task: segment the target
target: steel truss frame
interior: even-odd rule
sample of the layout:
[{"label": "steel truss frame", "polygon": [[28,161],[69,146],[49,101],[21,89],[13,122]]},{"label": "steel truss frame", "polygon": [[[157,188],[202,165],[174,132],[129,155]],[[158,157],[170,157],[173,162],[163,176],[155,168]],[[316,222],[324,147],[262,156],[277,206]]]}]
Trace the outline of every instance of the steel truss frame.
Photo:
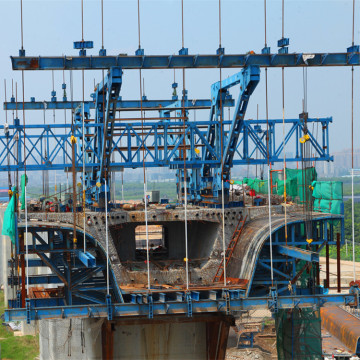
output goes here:
[{"label": "steel truss frame", "polygon": [[[28,259],[28,270],[33,267],[46,267],[51,270],[51,274],[37,275],[28,275],[29,285],[38,285],[42,284],[63,285],[57,290],[64,295],[57,298],[29,299],[31,306],[36,306],[44,301],[55,306],[59,305],[98,304],[106,304],[106,254],[101,244],[86,232],[87,250],[85,254],[81,249],[84,236],[81,230],[77,230],[79,242],[78,247],[74,249],[73,236],[73,230],[71,226],[64,226],[57,228],[40,224],[36,226],[32,225],[28,227],[28,237],[30,237],[28,248],[28,255],[37,255],[36,259]],[[9,300],[9,308],[17,307],[19,303],[24,305],[27,296],[26,289],[26,276],[24,268],[19,276],[14,276],[14,271],[8,279],[9,286],[20,286],[17,299]],[[17,257],[24,257],[23,261],[26,263],[25,234],[25,225],[19,225],[17,230],[19,235],[16,239],[15,248],[15,257],[9,261],[9,267],[15,266]],[[109,279],[111,296],[118,302],[123,302],[122,293],[116,282],[114,274],[110,267]]]},{"label": "steel truss frame", "polygon": [[[119,122],[115,121],[110,154],[115,151],[121,156],[121,161],[117,161],[108,165],[111,171],[118,171],[124,168],[134,168],[142,166],[142,146],[145,145],[145,167],[183,167],[183,160],[178,158],[177,153],[183,145],[184,133],[175,134],[174,129],[183,127],[183,121],[146,122],[144,126],[145,134],[143,143],[141,135],[141,122]],[[36,125],[26,125],[26,171],[51,170],[63,170],[68,171],[71,167],[71,124],[40,124]],[[221,167],[221,151],[207,141],[205,128],[212,124],[220,129],[220,121],[186,121],[185,135],[189,141],[187,152],[186,166],[198,168],[205,164],[211,167]],[[266,120],[244,120],[232,165],[267,164],[266,143]],[[24,167],[23,153],[24,129],[15,118],[15,125],[9,125],[6,133],[4,125],[0,125],[0,131],[4,131],[0,136],[0,171],[22,171]],[[320,142],[309,130],[310,140],[313,146],[314,154],[308,161],[329,161],[333,159],[329,152],[329,128],[332,118],[309,118],[308,123],[320,124],[321,130]],[[285,123],[292,125],[285,138],[288,151],[293,150],[294,157],[286,158],[288,162],[302,161],[301,148],[299,142],[304,124],[301,119],[286,119]],[[90,161],[86,160],[86,167],[87,171],[98,168],[101,155],[94,138],[95,132],[103,132],[103,124],[85,123],[85,136],[89,139],[85,144],[85,153],[91,151],[93,155]],[[282,162],[281,154],[284,146],[282,139],[276,139],[276,128],[282,126],[282,119],[268,120],[269,128],[269,158],[271,163]],[[78,138],[75,161],[77,172],[82,170],[82,126],[79,122],[74,127],[74,136]],[[197,148],[212,155],[212,159],[204,159],[194,150]],[[223,121],[224,137],[228,135],[226,128],[232,121]],[[259,157],[254,159],[256,150],[258,150]],[[6,163],[10,156],[10,166]],[[18,160],[16,164],[16,151],[18,155]]]},{"label": "steel truss frame", "polygon": [[[38,258],[29,260],[29,267],[48,266],[53,273],[45,275],[29,275],[29,285],[39,284],[63,285],[63,295],[55,298],[26,299],[25,282],[21,278],[9,277],[9,283],[13,285],[18,281],[23,286],[17,298],[9,301],[9,308],[6,312],[7,321],[23,319],[33,320],[51,318],[121,316],[152,316],[156,315],[182,313],[192,316],[199,312],[228,312],[268,307],[271,311],[292,306],[321,306],[329,302],[337,304],[352,304],[358,307],[359,290],[354,288],[347,294],[328,295],[322,293],[320,287],[310,284],[306,289],[298,288],[296,282],[299,275],[296,271],[296,265],[299,260],[305,260],[307,268],[319,262],[318,254],[325,244],[334,245],[335,221],[340,223],[341,241],[344,242],[344,220],[342,215],[315,218],[313,223],[315,236],[310,249],[302,249],[306,236],[301,234],[301,221],[291,222],[288,226],[289,238],[286,246],[283,240],[284,225],[273,229],[273,246],[275,253],[273,261],[274,273],[273,293],[268,294],[268,289],[271,284],[270,274],[269,241],[265,242],[262,250],[255,261],[255,270],[246,290],[231,288],[220,289],[216,286],[184,292],[180,290],[154,290],[144,293],[140,291],[132,292],[125,292],[118,287],[110,263],[110,298],[106,296],[106,280],[101,273],[105,267],[105,253],[100,243],[86,233],[88,256],[80,250],[73,248],[71,227],[64,226],[59,229],[40,224],[28,227],[33,239],[28,248],[29,254],[36,254]],[[16,242],[17,255],[26,256],[23,241],[24,225],[18,228],[20,235]],[[191,305],[191,314],[189,314],[189,301]],[[277,294],[285,294],[278,298]],[[288,288],[290,282],[292,289]]]}]

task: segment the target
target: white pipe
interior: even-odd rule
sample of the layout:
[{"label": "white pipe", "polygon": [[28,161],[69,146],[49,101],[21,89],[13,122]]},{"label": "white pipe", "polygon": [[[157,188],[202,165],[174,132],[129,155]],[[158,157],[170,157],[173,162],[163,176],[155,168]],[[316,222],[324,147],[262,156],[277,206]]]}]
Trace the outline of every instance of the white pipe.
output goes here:
[{"label": "white pipe", "polygon": [[148,225],[147,205],[146,190],[147,190],[146,181],[146,174],[144,173],[145,180],[144,183],[144,194],[145,212],[145,216],[146,236],[146,244],[147,254],[146,252],[147,258],[147,272],[148,290],[152,289],[151,288],[150,279],[150,272],[149,253],[149,244]]},{"label": "white pipe", "polygon": [[108,219],[107,214],[108,216],[107,205],[107,183],[105,178],[105,223],[106,229],[105,227],[106,241],[106,255],[107,273],[107,295],[109,295],[109,252],[108,233]]},{"label": "white pipe", "polygon": [[351,171],[352,185],[352,237],[353,263],[353,280],[356,281],[355,261],[355,225],[354,214],[355,210],[354,205],[354,170],[352,167]]},{"label": "white pipe", "polygon": [[271,186],[270,182],[271,178],[270,173],[270,167],[268,164],[268,201],[269,221],[269,230],[270,250],[270,260],[271,272],[271,276],[272,286],[273,284],[273,262],[272,243],[272,225],[271,206]]},{"label": "white pipe", "polygon": [[186,276],[186,287],[187,291],[189,288],[189,270],[188,261],[189,263],[188,254],[188,237],[187,218],[187,183],[186,176],[187,178],[186,169],[184,169],[184,212],[185,232],[185,256]]},{"label": "white pipe", "polygon": [[227,282],[226,263],[226,257],[225,238],[225,220],[224,201],[224,182],[222,178],[222,180],[222,223],[222,236],[223,254],[223,261],[224,279],[224,287],[226,287]]}]

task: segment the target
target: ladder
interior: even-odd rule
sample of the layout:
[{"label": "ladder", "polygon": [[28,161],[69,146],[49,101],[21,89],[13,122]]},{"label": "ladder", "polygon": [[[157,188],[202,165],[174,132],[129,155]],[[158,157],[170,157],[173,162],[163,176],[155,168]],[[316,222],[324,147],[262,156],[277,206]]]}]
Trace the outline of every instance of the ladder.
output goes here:
[{"label": "ladder", "polygon": [[[242,215],[241,214],[239,221],[233,234],[231,240],[225,253],[226,266],[227,266],[229,262],[240,237],[242,231],[247,218],[247,216],[246,215],[244,219]],[[223,264],[224,262],[224,258],[223,258],[220,264],[215,276],[213,280],[213,282],[218,282],[223,280],[224,278],[224,268]]]}]

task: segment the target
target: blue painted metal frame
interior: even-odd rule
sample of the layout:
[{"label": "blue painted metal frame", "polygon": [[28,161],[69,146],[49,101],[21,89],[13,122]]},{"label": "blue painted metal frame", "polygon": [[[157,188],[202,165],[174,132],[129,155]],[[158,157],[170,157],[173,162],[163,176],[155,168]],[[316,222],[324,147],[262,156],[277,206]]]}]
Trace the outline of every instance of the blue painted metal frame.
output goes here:
[{"label": "blue painted metal frame", "polygon": [[304,260],[308,262],[319,262],[319,256],[317,253],[313,252],[303,249],[295,247],[283,245],[277,245],[276,247],[276,251],[280,254],[292,257],[297,259]]},{"label": "blue painted metal frame", "polygon": [[[189,55],[185,54],[175,55],[153,55],[133,56],[129,55],[113,56],[58,56],[51,57],[11,56],[12,70],[69,70],[108,69],[112,67],[120,67],[124,69],[163,69],[186,68],[239,68],[251,65],[262,67],[302,67],[347,66],[356,66],[360,65],[359,53],[353,48],[348,48],[347,52],[331,53],[310,53],[274,54],[267,53],[261,54],[250,53],[246,54],[237,54],[227,55],[222,53],[215,55]],[[314,55],[311,59],[307,55]]]},{"label": "blue painted metal frame", "polygon": [[[335,305],[346,305],[351,304],[358,308],[358,288],[352,288],[348,294],[333,294],[290,296],[277,296],[275,289],[270,296],[251,298],[245,297],[243,292],[239,291],[233,291],[233,295],[228,306],[225,293],[227,289],[213,291],[210,293],[215,293],[215,297],[207,291],[200,291],[201,296],[199,300],[191,300],[193,314],[206,312],[208,313],[217,312],[230,313],[234,311],[261,309],[268,308],[274,312],[281,308],[291,308],[295,306],[304,307],[323,306],[328,303]],[[139,316],[149,316],[149,305],[146,301],[128,302],[121,304],[108,302],[102,305],[98,304],[93,304],[77,306],[60,306],[52,307],[45,306],[33,308],[32,306],[26,309],[11,309],[5,310],[5,321],[14,321],[27,319],[34,320],[61,318],[68,318],[105,317],[113,319],[118,317]],[[152,293],[152,297],[157,296],[157,300],[154,300],[152,306],[153,316],[160,315],[165,315],[169,316],[182,314],[189,315],[189,303],[185,293],[178,300],[159,298],[157,293]],[[149,293],[137,294],[142,298],[147,298]]]},{"label": "blue painted metal frame", "polygon": [[[104,273],[106,269],[104,261],[106,258],[105,252],[101,244],[88,234],[86,234],[87,247],[88,251],[85,253],[78,249],[74,249],[73,242],[73,237],[68,235],[73,231],[71,227],[64,226],[60,228],[52,227],[43,227],[40,223],[37,227],[33,225],[28,227],[28,231],[32,234],[32,242],[28,247],[29,254],[36,254],[40,259],[28,259],[34,263],[29,266],[48,266],[51,270],[53,274],[43,275],[29,275],[29,285],[42,284],[63,284],[64,294],[64,298],[59,298],[57,305],[65,302],[70,305],[73,304],[105,304],[106,300],[106,279]],[[110,295],[118,302],[124,302],[121,290],[116,282],[112,268],[110,266]],[[21,277],[12,277],[10,276],[8,280],[9,284],[14,285],[21,284]],[[25,251],[21,251],[16,246],[16,255],[26,255]],[[68,266],[66,254],[71,254],[71,267]],[[91,251],[102,254],[99,258],[95,258]],[[17,228],[20,233],[24,231],[24,225]],[[14,301],[10,301],[8,306],[17,306]],[[42,233],[48,233],[47,239],[42,237]],[[83,239],[80,228],[78,238]],[[36,306],[39,305],[40,300],[36,298]],[[49,299],[45,298],[44,303]],[[102,276],[98,275],[103,272]]]},{"label": "blue painted metal frame", "polygon": [[[215,152],[221,160],[220,166],[214,168],[210,165],[215,153],[206,148],[202,155],[203,163],[201,171],[201,183],[198,189],[191,189],[193,197],[196,196],[195,200],[199,201],[204,200],[216,203],[220,201],[222,186],[222,178],[225,183],[224,187],[226,203],[229,190],[229,184],[225,182],[230,178],[230,170],[233,165],[233,159],[238,146],[238,140],[242,129],[244,136],[244,143],[247,143],[246,128],[244,128],[244,118],[250,97],[260,80],[260,68],[257,66],[247,66],[241,71],[226,79],[212,85],[211,89],[212,107],[210,113],[210,124],[207,131],[206,140],[215,150]],[[228,134],[226,135],[221,123],[224,117],[224,110],[222,102],[226,99],[228,89],[238,85],[240,91]]]},{"label": "blue painted metal frame", "polygon": [[[289,283],[296,275],[295,263],[305,253],[305,260],[315,261],[315,257],[295,247],[305,245],[305,235],[298,232],[303,221],[297,220],[288,224],[288,247],[284,246],[283,226],[273,228],[273,244],[275,249],[291,249],[284,254],[276,252],[273,259],[274,269],[274,286],[268,295],[266,290],[271,283],[269,272],[268,242],[264,243],[263,250],[256,260],[255,271],[246,291],[241,289],[199,289],[186,292],[169,290],[129,293],[122,292],[114,279],[111,267],[111,297],[106,296],[106,279],[92,276],[106,267],[103,260],[99,260],[96,268],[89,268],[86,261],[82,261],[78,250],[74,250],[71,241],[72,236],[60,236],[56,233],[61,229],[45,227],[41,225],[28,227],[33,234],[33,241],[29,248],[29,253],[39,254],[45,252],[50,254],[48,260],[41,256],[41,263],[32,258],[33,265],[51,266],[53,275],[29,276],[29,284],[64,284],[66,297],[55,298],[29,299],[26,309],[19,309],[21,302],[15,299],[9,301],[10,310],[5,313],[8,320],[27,319],[31,320],[60,317],[107,317],[111,319],[120,316],[145,316],[152,318],[157,315],[183,314],[190,317],[200,312],[224,312],[229,315],[233,311],[268,307],[271,311],[276,312],[279,308],[295,306],[321,306],[330,302],[334,304],[358,304],[358,289],[353,288],[349,294],[331,295],[316,292],[305,295],[297,294],[296,283],[292,292],[286,292]],[[314,228],[319,236],[314,238],[312,245],[335,244],[334,221],[341,221],[340,228],[342,230],[343,216],[323,216],[314,218]],[[75,254],[75,273],[70,276],[61,260],[67,252]],[[265,289],[265,294],[256,293],[257,278]],[[97,242],[89,235],[88,250],[92,251],[91,245]],[[38,233],[49,232],[48,240],[42,239]],[[119,292],[123,303],[119,304],[115,301]],[[73,228],[65,226],[61,230],[70,232]],[[19,232],[24,231],[24,226],[19,226]],[[99,242],[96,247],[103,250]],[[344,233],[340,238],[343,244]],[[17,255],[25,253],[17,251]]]},{"label": "blue painted metal frame", "polygon": [[[10,102],[4,102],[3,107],[4,110],[23,110],[23,106],[25,110],[68,110],[75,109],[82,105],[82,101],[48,101],[36,102],[34,96],[30,102],[24,102],[24,107],[22,102],[16,103],[15,99],[13,96]],[[140,100],[122,100],[120,95],[115,108],[120,111],[139,111],[142,104],[143,110],[150,111],[161,111],[163,107],[171,110],[175,110],[180,106],[176,106],[174,99],[170,100],[150,100],[146,99],[141,102]],[[207,99],[190,99],[186,105],[186,108],[195,110],[200,109],[211,109],[211,100]],[[234,106],[234,101],[230,96],[222,102],[224,107],[230,107]],[[90,109],[96,109],[95,101],[91,101],[84,101],[88,105]],[[92,94],[94,98],[96,94]]]},{"label": "blue painted metal frame", "polygon": [[[71,167],[71,124],[46,124],[32,125],[28,124],[26,128],[27,171],[50,170],[64,170],[69,171]],[[173,127],[183,127],[183,121],[164,121],[155,122],[151,121],[144,123],[147,134],[144,138],[145,148],[145,166],[150,167],[183,167],[183,160],[177,156],[177,152],[183,145],[183,134],[170,136]],[[126,168],[142,167],[142,148],[141,123],[136,122],[115,122],[111,153],[115,151],[120,155],[122,160],[109,164],[110,171],[116,171]],[[219,121],[187,121],[185,133],[190,139],[186,163],[188,168],[194,167],[200,169],[203,164],[207,164],[210,168],[221,167],[220,150],[208,142],[203,128],[210,125],[221,126]],[[232,165],[259,164],[266,164],[267,160],[265,151],[266,145],[265,132],[266,120],[245,120],[242,127],[240,137]],[[15,125],[9,125],[9,132],[0,135],[0,171],[22,171],[24,167],[23,154],[23,127],[16,118]],[[310,131],[315,156],[308,160],[315,161],[329,161],[333,159],[329,153],[329,137],[328,130],[333,118],[308,119],[308,123],[313,123],[321,125],[321,142],[316,139]],[[285,139],[290,152],[290,144],[294,146],[293,150],[294,156],[286,159],[289,162],[302,160],[299,144],[303,122],[299,119],[287,119],[286,124],[293,124]],[[282,119],[269,120],[269,127],[270,161],[274,163],[283,161],[281,154],[283,148],[282,139],[276,139],[275,135],[277,126],[282,126]],[[85,143],[85,153],[92,152],[92,161],[86,161],[86,171],[98,168],[101,154],[92,135]],[[82,126],[79,122],[74,125],[74,134],[78,139],[75,155],[75,164],[77,171],[82,171]],[[103,133],[103,124],[85,123],[85,134]],[[204,160],[195,152],[195,148],[205,150],[211,154],[212,158]],[[11,162],[16,162],[15,149],[19,149],[19,159],[18,163],[7,165],[7,157],[10,156]],[[258,159],[253,158],[257,148],[260,155]],[[227,127],[231,122],[224,121],[222,126]],[[4,131],[4,125],[0,125],[0,131]],[[228,132],[224,130],[225,137]]]},{"label": "blue painted metal frame", "polygon": [[[340,232],[340,244],[343,245],[345,241],[344,224],[344,215],[324,215],[313,218],[313,229],[314,239],[310,246],[310,251],[304,250],[304,247],[308,247],[305,234],[301,234],[301,227],[304,222],[300,220],[294,221],[289,220],[287,227],[288,235],[287,245],[285,242],[284,229],[284,225],[273,227],[273,235],[272,240],[274,252],[273,255],[273,263],[274,281],[272,282],[270,276],[270,266],[269,237],[266,241],[260,253],[255,260],[255,269],[249,282],[246,292],[247,296],[261,296],[267,292],[267,285],[274,283],[277,287],[277,292],[290,295],[298,291],[311,293],[322,290],[314,284],[308,284],[310,289],[298,289],[296,282],[297,276],[297,272],[296,265],[299,260],[305,260],[309,266],[314,263],[318,262],[320,250],[327,244],[332,245],[336,245],[335,227],[339,224]],[[291,291],[289,288],[289,283],[291,283]]]}]

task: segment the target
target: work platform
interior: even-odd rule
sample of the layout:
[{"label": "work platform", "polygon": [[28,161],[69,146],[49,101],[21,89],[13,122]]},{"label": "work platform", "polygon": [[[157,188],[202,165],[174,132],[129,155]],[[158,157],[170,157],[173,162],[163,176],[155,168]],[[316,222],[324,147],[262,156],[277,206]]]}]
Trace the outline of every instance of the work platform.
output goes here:
[{"label": "work platform", "polygon": [[[204,312],[222,312],[226,314],[247,309],[270,307],[273,300],[269,294],[271,286],[269,256],[269,233],[267,207],[228,208],[225,213],[225,243],[228,247],[240,219],[247,218],[227,265],[227,281],[214,282],[214,276],[222,261],[222,224],[220,211],[192,206],[187,209],[189,256],[189,290],[185,285],[184,258],[184,209],[169,210],[158,206],[148,209],[148,225],[162,226],[163,237],[159,246],[150,248],[150,290],[146,285],[147,265],[142,248],[136,238],[136,228],[144,223],[144,211],[128,211],[120,210],[109,212],[107,221],[108,227],[110,278],[110,296],[106,296],[105,213],[86,212],[86,251],[84,252],[84,237],[82,216],[77,216],[77,248],[73,247],[73,213],[29,213],[27,227],[29,235],[28,253],[36,256],[28,259],[28,267],[49,267],[52,272],[46,275],[29,275],[29,286],[51,285],[57,287],[61,296],[29,299],[25,301],[22,275],[18,278],[9,277],[11,285],[23,285],[17,299],[12,300],[6,316],[12,320],[21,318],[31,320],[44,318],[91,317],[109,317],[138,315],[149,317],[182,313],[189,316]],[[307,250],[303,248],[305,234],[302,229],[304,215],[296,205],[287,207],[287,230],[289,235],[286,244],[284,237],[284,208],[280,205],[272,207],[272,237],[274,272],[274,282],[279,298],[275,300],[277,307],[322,305],[329,301],[337,304],[354,303],[354,297],[347,298],[344,294],[324,295],[318,278],[313,278],[307,289],[297,289],[297,280],[308,265],[318,269],[319,257],[318,253],[326,244],[335,245],[342,236],[336,236],[335,229],[343,229],[343,216],[313,212],[314,240]],[[25,223],[20,223],[18,229],[20,242],[24,240]],[[295,265],[301,260],[307,265],[299,272]],[[24,247],[20,255],[27,253]],[[68,257],[71,267],[65,262]]]}]

